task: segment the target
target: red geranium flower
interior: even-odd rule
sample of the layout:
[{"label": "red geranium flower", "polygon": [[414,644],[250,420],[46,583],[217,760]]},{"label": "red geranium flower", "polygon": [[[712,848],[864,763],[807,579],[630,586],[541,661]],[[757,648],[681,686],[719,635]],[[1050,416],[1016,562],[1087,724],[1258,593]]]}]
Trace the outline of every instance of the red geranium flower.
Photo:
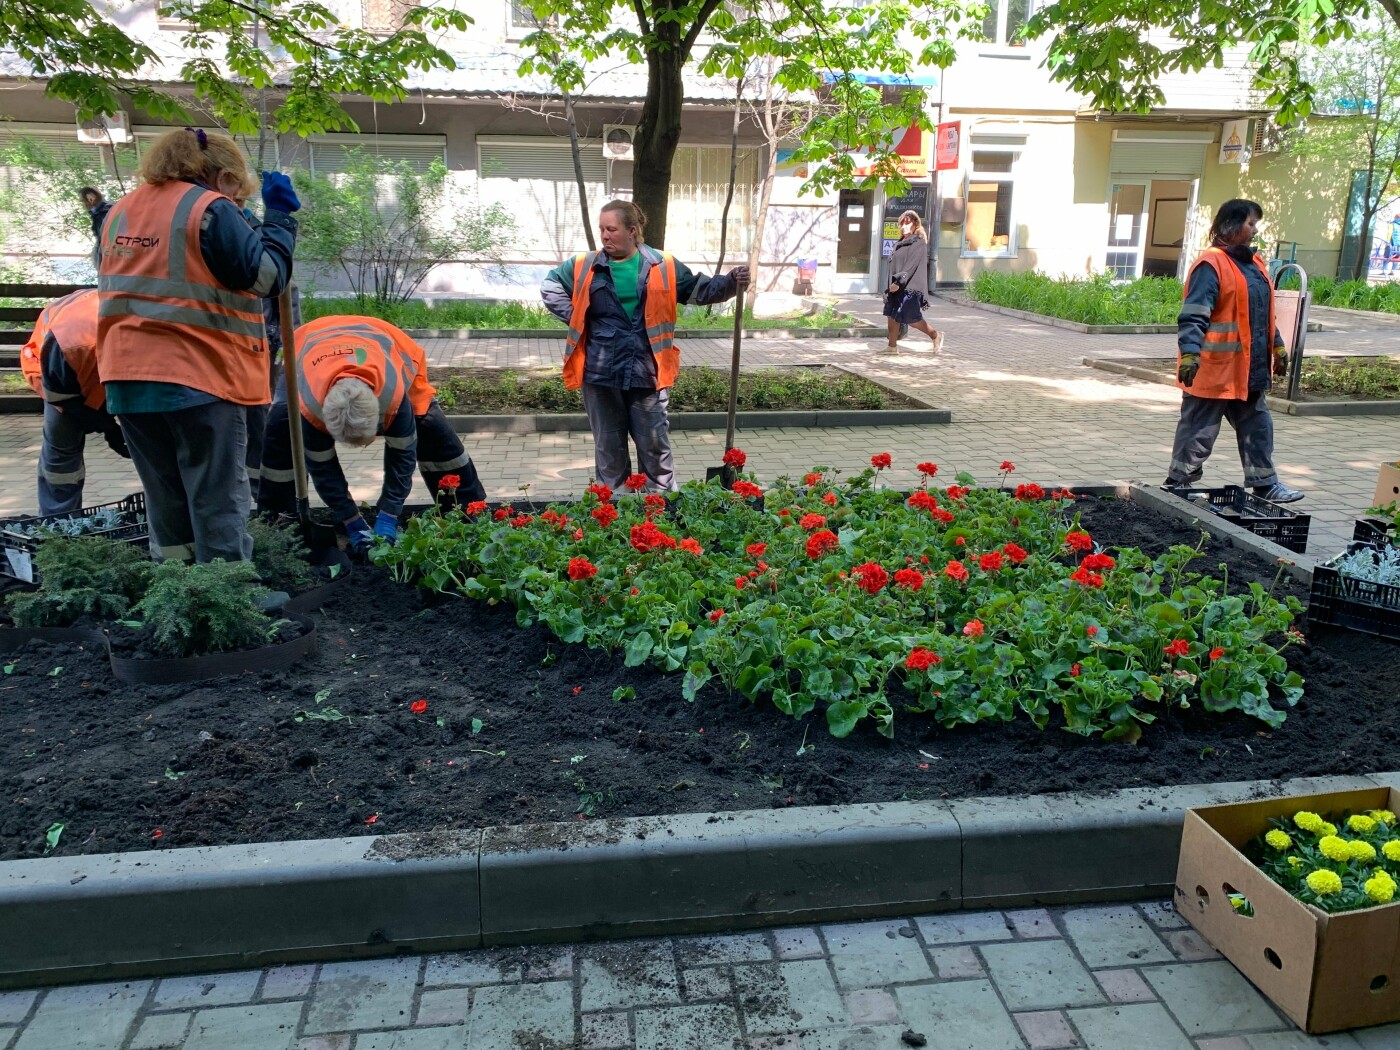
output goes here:
[{"label": "red geranium flower", "polygon": [[1028,552],[1012,541],[1002,546],[1002,551],[1013,564],[1020,564],[1027,558]]},{"label": "red geranium flower", "polygon": [[912,591],[919,591],[925,583],[924,573],[911,568],[905,568],[897,571],[893,578],[896,585]]},{"label": "red geranium flower", "polygon": [[644,498],[644,505],[649,509],[655,511],[664,510],[667,502],[665,497],[656,493],[649,493]]},{"label": "red geranium flower", "polygon": [[766,543],[758,542],[746,546],[746,553],[753,557],[758,558],[762,557],[766,552],[767,547]]},{"label": "red geranium flower", "polygon": [[151,840],[159,840],[163,838],[164,834],[163,829],[158,827],[151,833]]},{"label": "red geranium flower", "polygon": [[1214,661],[1221,659],[1226,655],[1224,648],[1218,646],[1212,649],[1211,649],[1208,655],[1209,660]]},{"label": "red geranium flower", "polygon": [[953,500],[960,500],[966,496],[970,490],[967,486],[951,485],[946,488],[946,492],[949,498]]},{"label": "red geranium flower", "polygon": [[955,519],[954,515],[945,509],[940,507],[935,507],[930,512],[932,517],[936,520],[944,524],[951,524]]},{"label": "red geranium flower", "polygon": [[647,484],[647,475],[640,473],[635,473],[628,476],[624,483],[625,488],[631,492],[638,492],[645,488]]},{"label": "red geranium flower", "polygon": [[1081,665],[1078,663],[1074,663],[1070,670],[1070,675],[1073,677],[1078,677],[1081,673]]},{"label": "red geranium flower", "polygon": [[923,647],[915,647],[906,658],[905,664],[908,669],[915,670],[924,670],[941,662],[941,658],[935,653]]},{"label": "red geranium flower", "polygon": [[630,544],[642,554],[657,549],[673,548],[677,545],[676,540],[663,532],[653,523],[649,521],[642,524],[632,526],[630,530]]},{"label": "red geranium flower", "polygon": [[456,474],[447,474],[440,478],[437,486],[439,490],[455,490],[460,487],[461,481],[460,476]]},{"label": "red geranium flower", "polygon": [[892,463],[892,457],[889,452],[877,454],[872,456],[870,461],[872,466],[878,470],[883,469],[890,468]]},{"label": "red geranium flower", "polygon": [[731,491],[736,495],[745,498],[758,498],[763,495],[763,491],[760,486],[747,481],[739,480],[734,482]]},{"label": "red geranium flower", "polygon": [[1082,565],[1070,575],[1071,581],[1087,588],[1101,588],[1104,584],[1104,577],[1097,573],[1091,572]]},{"label": "red geranium flower", "polygon": [[1190,645],[1186,639],[1177,639],[1168,644],[1164,649],[1164,655],[1175,658],[1189,655]]},{"label": "red geranium flower", "polygon": [[703,555],[703,549],[698,541],[692,537],[686,537],[679,541],[678,548],[683,551],[698,556]]},{"label": "red geranium flower", "polygon": [[985,629],[983,623],[979,620],[974,619],[966,623],[963,629],[964,635],[970,637],[982,637]]},{"label": "red geranium flower", "polygon": [[709,614],[709,620],[713,622],[719,621],[726,612],[722,609],[716,609]]},{"label": "red geranium flower", "polygon": [[511,519],[510,525],[515,528],[521,528],[527,526],[533,521],[533,516],[522,513]]},{"label": "red geranium flower", "polygon": [[465,508],[466,514],[474,516],[481,513],[487,509],[487,502],[479,500],[469,502]]},{"label": "red geranium flower", "polygon": [[925,489],[918,489],[907,499],[907,504],[912,508],[930,510],[937,506],[935,497]]},{"label": "red geranium flower", "polygon": [[1091,624],[1085,627],[1086,636],[1091,638],[1096,636],[1099,630],[1099,627]]},{"label": "red geranium flower", "polygon": [[822,497],[822,502],[830,506],[835,506],[837,503],[837,495],[833,492],[827,492]]},{"label": "red geranium flower", "polygon": [[1004,472],[1012,472],[1016,469],[1013,463],[1008,460],[1005,460],[1001,462],[999,469]]},{"label": "red geranium flower", "polygon": [[803,516],[799,522],[800,527],[805,531],[810,532],[820,529],[824,527],[827,519],[822,515],[814,513],[808,513]]},{"label": "red geranium flower", "polygon": [[856,580],[859,586],[871,595],[878,593],[886,584],[889,580],[889,575],[878,563],[868,562],[852,568],[851,573]]},{"label": "red geranium flower", "polygon": [[806,554],[811,559],[816,559],[829,552],[836,550],[839,544],[836,534],[828,530],[823,529],[810,535],[806,543]]},{"label": "red geranium flower", "polygon": [[958,560],[949,560],[944,570],[944,575],[956,582],[963,582],[968,579],[969,573],[964,564]]},{"label": "red geranium flower", "polygon": [[1081,563],[1082,567],[1089,570],[1107,570],[1112,569],[1117,566],[1115,559],[1108,555],[1100,553],[1085,555]]},{"label": "red geranium flower", "polygon": [[823,479],[823,474],[820,472],[810,472],[804,475],[803,481],[806,486],[814,486],[820,483]]},{"label": "red geranium flower", "polygon": [[746,586],[748,579],[746,576],[736,576],[734,580],[734,585],[736,589],[741,590]]},{"label": "red geranium flower", "polygon": [[513,508],[508,507],[504,507],[496,510],[493,515],[494,520],[499,521],[505,520],[511,517],[513,513]]},{"label": "red geranium flower", "polygon": [[932,477],[936,475],[939,469],[937,464],[928,461],[917,464],[916,467],[923,476],[928,477]]},{"label": "red geranium flower", "polygon": [[587,558],[575,557],[569,561],[567,571],[569,578],[576,581],[590,578],[596,575],[597,569]]},{"label": "red geranium flower", "polygon": [[722,461],[725,465],[737,469],[742,469],[746,463],[746,454],[741,450],[737,448],[731,448],[724,453]]},{"label": "red geranium flower", "polygon": [[1037,484],[1033,483],[1019,484],[1015,492],[1015,498],[1019,500],[1024,500],[1031,501],[1043,499],[1045,495],[1043,488]]},{"label": "red geranium flower", "polygon": [[1093,541],[1088,533],[1081,530],[1072,530],[1067,533],[1065,537],[1065,541],[1072,549],[1084,551],[1091,550],[1093,545]]},{"label": "red geranium flower", "polygon": [[606,527],[613,523],[618,517],[619,513],[615,505],[611,503],[603,503],[593,509],[591,513],[597,523],[602,527]]},{"label": "red geranium flower", "polygon": [[984,571],[995,571],[1003,568],[1003,556],[1001,552],[991,552],[982,554],[979,558],[979,567]]},{"label": "red geranium flower", "polygon": [[414,701],[410,705],[410,711],[414,714],[421,714],[427,711],[428,703],[425,699],[419,699]]},{"label": "red geranium flower", "polygon": [[573,540],[578,541],[582,540],[584,536],[584,532],[582,528],[577,528],[573,534]]},{"label": "red geranium flower", "polygon": [[635,596],[640,593],[639,588],[634,586],[630,590],[630,595]]},{"label": "red geranium flower", "polygon": [[596,483],[589,486],[586,491],[597,496],[600,501],[606,503],[612,499],[613,493],[610,487],[604,484]]},{"label": "red geranium flower", "polygon": [[957,536],[954,540],[955,545],[961,547],[965,546],[966,542],[966,538],[963,536]]}]

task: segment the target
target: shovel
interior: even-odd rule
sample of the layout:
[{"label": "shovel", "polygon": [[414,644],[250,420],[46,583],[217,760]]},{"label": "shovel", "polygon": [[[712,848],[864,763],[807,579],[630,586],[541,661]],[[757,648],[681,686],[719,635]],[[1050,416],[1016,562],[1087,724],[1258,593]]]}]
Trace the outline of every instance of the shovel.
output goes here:
[{"label": "shovel", "polygon": [[279,318],[282,335],[282,348],[294,482],[295,508],[305,544],[313,555],[322,555],[338,547],[335,527],[312,522],[309,510],[309,487],[301,425],[299,381],[296,357],[294,316],[290,283],[278,297]]},{"label": "shovel", "polygon": [[[730,375],[730,385],[726,425],[725,454],[733,449],[734,445],[744,312],[744,290],[739,288],[735,298],[735,314]],[[722,487],[731,489],[738,473],[733,467],[723,463],[717,467],[706,468],[706,482],[719,477]]]}]

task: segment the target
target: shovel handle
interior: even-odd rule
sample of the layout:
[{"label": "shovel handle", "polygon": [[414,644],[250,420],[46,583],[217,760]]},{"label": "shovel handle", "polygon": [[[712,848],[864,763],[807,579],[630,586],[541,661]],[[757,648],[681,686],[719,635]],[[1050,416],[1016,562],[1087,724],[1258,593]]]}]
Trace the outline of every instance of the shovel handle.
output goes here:
[{"label": "shovel handle", "polygon": [[294,317],[290,282],[278,297],[279,320],[281,329],[283,365],[288,411],[288,420],[293,468],[296,505],[298,517],[305,522],[309,515],[309,489],[301,423],[299,380],[296,355]]},{"label": "shovel handle", "polygon": [[729,399],[727,412],[725,449],[726,453],[734,447],[741,351],[744,311],[744,291],[741,287],[736,293],[735,302],[735,317],[733,333]]}]

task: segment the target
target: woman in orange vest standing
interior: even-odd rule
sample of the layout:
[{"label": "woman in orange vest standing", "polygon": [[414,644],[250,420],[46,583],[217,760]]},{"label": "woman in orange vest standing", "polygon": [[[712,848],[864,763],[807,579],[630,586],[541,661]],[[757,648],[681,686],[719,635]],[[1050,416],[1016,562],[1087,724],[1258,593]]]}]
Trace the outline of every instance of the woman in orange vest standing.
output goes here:
[{"label": "woman in orange vest standing", "polygon": [[644,245],[645,215],[632,201],[613,200],[603,206],[598,224],[603,251],[580,254],[550,272],[541,289],[546,307],[569,325],[563,374],[566,387],[581,390],[595,444],[595,480],[618,490],[632,472],[628,436],[636,444],[639,466],[653,492],[677,489],[669,437],[668,388],[675,382],[680,356],[674,338],[679,303],[705,305],[727,301],[749,283],[749,268],[738,265],[726,275],[696,275],[671,255]]},{"label": "woman in orange vest standing", "polygon": [[1259,203],[1235,198],[1220,206],[1211,225],[1211,245],[1192,266],[1178,319],[1178,384],[1184,394],[1165,487],[1186,487],[1198,483],[1225,418],[1235,431],[1245,482],[1257,495],[1276,503],[1294,502],[1306,494],[1280,483],[1273,461],[1274,430],[1266,399],[1274,375],[1286,374],[1289,357],[1276,327],[1273,288],[1264,260],[1250,246],[1263,213]]},{"label": "woman in orange vest standing", "polygon": [[242,154],[230,137],[187,128],[163,135],[141,157],[142,184],[115,204],[105,218],[99,239],[99,325],[100,369],[110,413],[118,417],[146,494],[153,557],[186,561],[249,560],[253,546],[245,528],[251,503],[245,460],[247,442],[246,407],[271,401],[261,298],[279,294],[291,276],[296,224],[291,216],[300,206],[289,179],[279,172],[264,173],[261,190],[266,212],[261,223],[246,217],[234,201],[250,196],[256,187]]}]

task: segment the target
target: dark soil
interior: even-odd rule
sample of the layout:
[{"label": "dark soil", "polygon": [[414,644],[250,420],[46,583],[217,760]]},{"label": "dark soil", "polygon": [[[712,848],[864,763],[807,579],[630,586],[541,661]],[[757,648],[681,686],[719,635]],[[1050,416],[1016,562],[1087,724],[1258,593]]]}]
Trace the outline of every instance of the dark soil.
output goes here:
[{"label": "dark soil", "polygon": [[[540,628],[517,628],[513,610],[455,598],[429,600],[370,569],[346,580],[318,613],[321,652],[293,670],[181,686],[125,687],[113,680],[102,652],[33,644],[0,662],[15,666],[0,682],[0,858],[39,857],[50,825],[66,825],[56,854],[452,829],[614,816],[1050,792],[1373,772],[1400,769],[1400,652],[1395,643],[1306,624],[1310,645],[1288,650],[1290,662],[1307,680],[1307,694],[1277,732],[1246,716],[1165,710],[1136,746],[1111,744],[1020,723],[943,730],[923,716],[900,716],[892,743],[864,726],[846,740],[831,739],[820,715],[801,722],[710,687],[692,704],[681,698],[681,676],[624,667],[621,655],[562,645]],[[1195,543],[1200,533],[1125,501],[1083,501],[1083,522],[1097,538],[1157,552],[1173,542]],[[1213,539],[1197,567],[1204,572],[1226,562],[1233,586],[1274,579],[1277,565]],[[1301,586],[1285,575],[1277,591],[1307,598]],[[619,687],[632,687],[634,699],[613,700]],[[427,711],[414,715],[408,705],[421,698]]]}]

